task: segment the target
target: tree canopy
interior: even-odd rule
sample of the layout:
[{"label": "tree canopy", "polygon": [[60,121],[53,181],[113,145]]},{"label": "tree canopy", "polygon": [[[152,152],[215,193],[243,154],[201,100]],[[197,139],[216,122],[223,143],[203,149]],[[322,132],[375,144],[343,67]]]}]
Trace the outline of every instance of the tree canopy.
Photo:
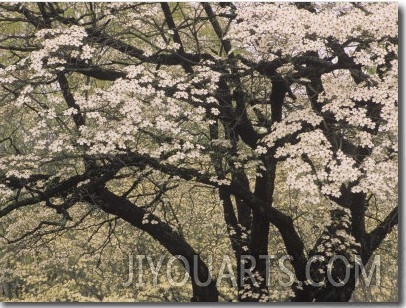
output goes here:
[{"label": "tree canopy", "polygon": [[[396,3],[300,3],[231,3],[0,3],[0,232],[3,297],[14,300],[96,301],[100,300],[215,301],[347,301],[357,299],[356,261],[365,267],[375,254],[382,254],[393,282],[397,280],[398,166],[398,8]],[[140,291],[133,285],[127,288],[108,283],[117,272],[124,269],[128,251],[141,255],[166,254],[184,258],[176,272],[189,274],[188,288],[172,291],[170,286]],[[270,271],[268,256],[287,255],[293,281],[288,287],[276,289],[267,282],[280,280],[273,263]],[[208,256],[214,256],[219,267],[223,257],[228,256],[236,273],[236,284],[219,285]],[[391,285],[388,296],[368,295],[360,300],[392,300],[397,297],[396,285]],[[41,288],[60,293],[41,299]],[[345,257],[349,264],[341,262],[328,263],[335,256]],[[71,261],[80,255],[80,262]]]}]

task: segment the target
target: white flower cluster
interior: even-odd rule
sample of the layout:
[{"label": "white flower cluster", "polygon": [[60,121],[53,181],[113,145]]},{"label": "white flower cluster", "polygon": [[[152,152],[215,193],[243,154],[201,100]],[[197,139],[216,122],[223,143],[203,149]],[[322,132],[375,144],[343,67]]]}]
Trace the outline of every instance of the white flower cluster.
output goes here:
[{"label": "white flower cluster", "polygon": [[293,144],[288,143],[278,149],[276,153],[276,157],[301,157],[304,153],[310,158],[315,161],[317,161],[319,165],[325,166],[331,157],[332,153],[330,144],[323,133],[320,129],[316,129],[313,131],[300,133],[297,138],[299,141]]},{"label": "white flower cluster", "polygon": [[308,201],[314,204],[319,204],[319,190],[317,184],[317,175],[313,174],[311,166],[307,163],[303,162],[300,158],[289,158],[284,162],[283,166],[285,166],[286,170],[290,170],[286,180],[286,184],[292,189],[296,189],[300,191],[304,195],[308,195]]},{"label": "white flower cluster", "polygon": [[259,302],[268,302],[270,298],[265,292],[260,292],[259,288],[260,286],[259,282],[260,283],[264,282],[265,278],[261,276],[258,272],[254,271],[251,277],[244,277],[244,285],[243,289],[239,291],[240,296],[241,294],[241,299],[250,298],[251,298],[258,301]]},{"label": "white flower cluster", "polygon": [[361,170],[364,172],[365,176],[360,179],[359,184],[353,187],[352,190],[354,193],[361,192],[369,193],[374,195],[381,200],[388,200],[388,196],[392,196],[394,191],[397,189],[398,181],[398,165],[392,161],[386,159],[382,160],[376,160],[370,157],[365,159],[361,166]]},{"label": "white flower cluster", "polygon": [[356,180],[360,177],[361,174],[359,170],[353,166],[357,163],[353,158],[346,155],[339,149],[336,153],[337,158],[329,162],[328,167],[330,171],[328,175],[328,180],[332,182],[343,183],[348,182],[352,182]]},{"label": "white flower cluster", "polygon": [[158,224],[158,221],[153,218],[151,218],[151,214],[149,213],[145,213],[142,220],[142,224],[150,224],[154,225]]},{"label": "white flower cluster", "polygon": [[14,195],[14,191],[5,185],[4,184],[0,184],[0,202],[4,203],[9,200],[10,200],[13,195]]},{"label": "white flower cluster", "polygon": [[13,75],[12,73],[16,70],[16,66],[14,65],[10,65],[5,68],[1,68],[0,66],[0,83],[6,85],[4,84],[9,84],[13,83],[16,79]]},{"label": "white flower cluster", "polygon": [[322,117],[316,114],[309,108],[304,109],[291,112],[288,117],[280,122],[276,122],[272,125],[271,132],[262,139],[265,144],[270,148],[274,145],[276,141],[294,133],[302,129],[302,123],[308,123],[314,126],[318,125],[322,121]]},{"label": "white flower cluster", "polygon": [[373,14],[368,14],[346,3],[337,2],[333,4],[316,3],[317,14],[302,10],[290,3],[260,3],[256,5],[251,3],[238,3],[237,8],[238,17],[231,30],[227,33],[226,38],[232,40],[236,48],[244,49],[263,60],[272,60],[270,51],[291,55],[296,55],[311,50],[324,53],[328,52],[325,39],[333,37],[341,43],[358,36],[368,35],[377,39],[387,37],[397,37],[397,4],[390,5],[375,3],[363,4],[366,10]]},{"label": "white flower cluster", "polygon": [[82,27],[74,25],[66,29],[60,28],[54,28],[48,29],[50,28],[40,30],[35,33],[36,39],[43,39],[42,44],[45,48],[49,52],[58,50],[62,45],[79,47],[82,45],[82,41],[87,35],[86,30]]},{"label": "white flower cluster", "polygon": [[36,38],[41,44],[43,48],[32,52],[29,57],[31,62],[30,68],[36,73],[36,76],[40,76],[43,74],[48,77],[49,75],[47,68],[51,66],[57,69],[61,69],[66,62],[66,56],[79,57],[81,60],[88,60],[92,58],[96,49],[87,44],[83,44],[87,35],[86,30],[80,26],[74,25],[68,28],[61,28],[43,29],[36,32]]},{"label": "white flower cluster", "polygon": [[79,57],[83,60],[90,60],[93,56],[96,50],[96,49],[86,44],[82,46],[82,51]]},{"label": "white flower cluster", "polygon": [[231,183],[232,182],[228,179],[220,179],[214,176],[210,178],[210,181],[220,186],[229,186]]}]

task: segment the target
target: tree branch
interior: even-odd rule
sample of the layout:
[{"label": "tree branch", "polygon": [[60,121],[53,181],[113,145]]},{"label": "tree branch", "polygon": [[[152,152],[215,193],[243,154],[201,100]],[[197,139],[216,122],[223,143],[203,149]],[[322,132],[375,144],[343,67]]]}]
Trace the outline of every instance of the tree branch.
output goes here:
[{"label": "tree branch", "polygon": [[384,239],[393,229],[398,223],[398,206],[396,206],[378,226],[372,231],[367,235],[368,242],[368,246],[367,255],[362,260],[365,265],[372,254],[378,247]]},{"label": "tree branch", "polygon": [[[218,300],[218,293],[214,279],[207,287],[199,286],[197,280],[201,282],[205,282],[210,279],[210,274],[206,265],[197,253],[178,232],[172,230],[169,225],[163,222],[156,216],[148,212],[144,209],[136,206],[125,198],[116,195],[105,188],[96,188],[94,191],[95,195],[88,202],[94,202],[107,213],[115,215],[121,218],[137,228],[146,232],[156,240],[163,246],[174,256],[183,256],[189,262],[189,274],[192,280],[193,293],[194,293],[193,299],[196,301],[211,302]],[[149,223],[144,223],[146,218]],[[197,268],[197,272],[193,271]]]}]

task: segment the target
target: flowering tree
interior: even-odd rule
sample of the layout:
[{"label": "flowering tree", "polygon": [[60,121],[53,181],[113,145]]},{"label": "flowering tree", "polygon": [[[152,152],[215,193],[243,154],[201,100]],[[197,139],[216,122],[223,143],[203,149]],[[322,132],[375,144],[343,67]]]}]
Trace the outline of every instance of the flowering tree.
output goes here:
[{"label": "flowering tree", "polygon": [[[291,301],[349,301],[356,286],[354,263],[357,255],[364,266],[398,222],[397,205],[397,74],[397,5],[392,3],[180,3],[37,3],[0,4],[0,81],[2,129],[0,133],[0,214],[6,226],[11,226],[10,216],[21,222],[19,235],[4,229],[4,241],[12,242],[60,231],[79,224],[95,213],[113,215],[146,232],[172,255],[181,255],[188,261],[194,301],[218,301],[218,290],[214,280],[204,286],[198,282],[208,280],[210,272],[204,260],[181,233],[163,218],[157,207],[175,189],[192,183],[216,191],[236,263],[246,254],[252,257],[238,271],[238,300],[265,301],[271,300],[267,286],[267,256],[277,248],[271,246],[270,227],[276,227],[295,274]],[[345,256],[350,262],[349,280],[343,262],[327,263],[331,256]],[[304,224],[313,224],[320,229],[304,238],[300,231]],[[319,219],[313,221],[316,210],[321,208]],[[339,286],[333,283],[348,280]]]}]

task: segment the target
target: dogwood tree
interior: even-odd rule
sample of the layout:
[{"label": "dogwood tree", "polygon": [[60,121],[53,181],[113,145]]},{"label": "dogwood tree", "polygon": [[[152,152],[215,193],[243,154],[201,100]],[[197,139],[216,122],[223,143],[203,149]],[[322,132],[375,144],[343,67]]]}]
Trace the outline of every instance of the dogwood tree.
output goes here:
[{"label": "dogwood tree", "polygon": [[[112,215],[147,233],[171,254],[183,256],[188,262],[194,301],[218,301],[218,291],[215,280],[204,286],[198,282],[208,280],[211,274],[205,260],[177,228],[164,219],[159,209],[168,194],[180,186],[195,184],[217,193],[217,206],[221,207],[236,265],[247,255],[251,257],[238,270],[238,299],[242,301],[271,301],[267,285],[268,269],[266,256],[283,250],[288,255],[295,277],[291,290],[291,301],[349,301],[356,286],[355,261],[366,265],[377,248],[398,223],[397,189],[398,115],[398,12],[396,3],[297,3],[9,3],[0,5],[0,87],[2,129],[0,133],[0,215],[5,226],[2,231],[4,244],[66,230],[81,223],[93,215]],[[333,256],[342,256],[349,260],[349,280],[346,265],[339,261],[328,263]],[[281,237],[283,248],[272,246],[273,237]],[[304,237],[300,230],[318,228]]]}]

